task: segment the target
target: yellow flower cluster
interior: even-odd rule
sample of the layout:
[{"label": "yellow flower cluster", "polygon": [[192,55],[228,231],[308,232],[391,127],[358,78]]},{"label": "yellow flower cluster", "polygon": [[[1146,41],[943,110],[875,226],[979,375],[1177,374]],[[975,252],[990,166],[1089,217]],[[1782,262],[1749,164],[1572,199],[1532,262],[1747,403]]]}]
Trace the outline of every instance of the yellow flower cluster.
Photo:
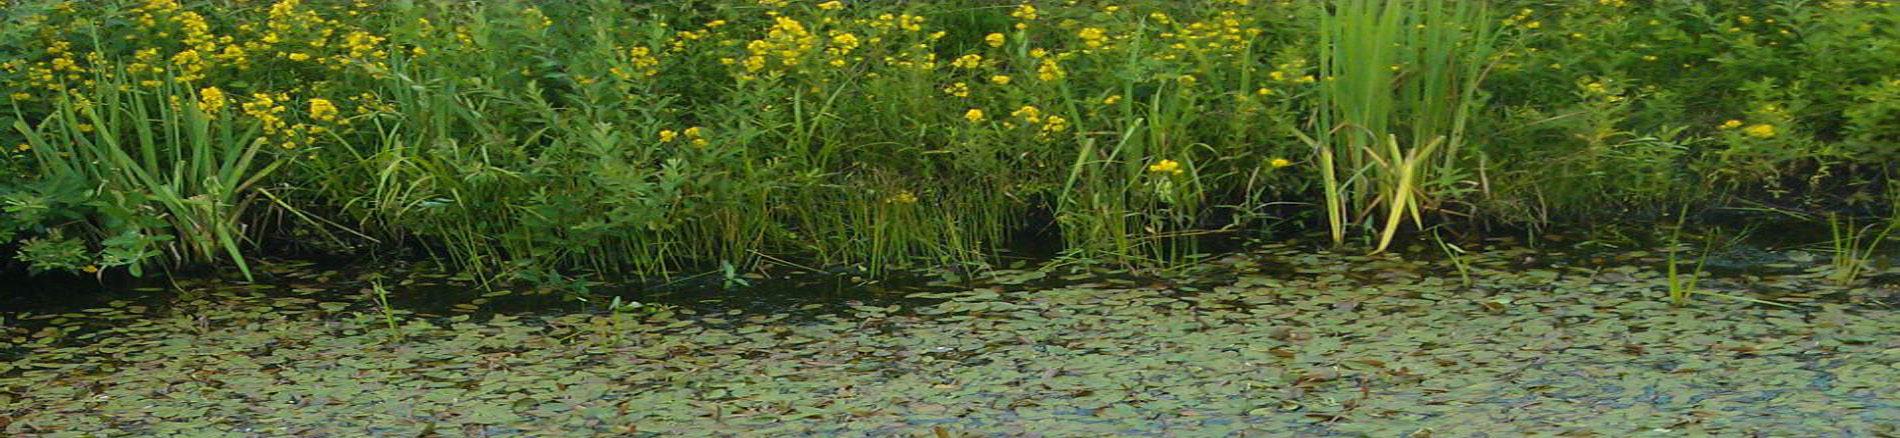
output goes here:
[{"label": "yellow flower cluster", "polygon": [[[288,131],[288,124],[281,114],[288,110],[282,103],[289,100],[288,96],[281,93],[274,95],[267,93],[253,93],[250,101],[242,104],[241,109],[243,114],[259,122],[266,136],[273,137]],[[294,142],[287,141],[282,144],[286,150],[296,146]]]},{"label": "yellow flower cluster", "polygon": [[222,111],[227,105],[227,100],[222,90],[217,87],[213,86],[211,87],[205,87],[199,91],[199,100],[198,104],[200,111],[206,114],[214,116]]},{"label": "yellow flower cluster", "polygon": [[952,67],[963,69],[974,69],[979,67],[982,65],[983,57],[977,54],[969,54],[960,57],[952,61]]},{"label": "yellow flower cluster", "polygon": [[885,203],[900,204],[915,204],[918,200],[914,193],[907,190],[905,191],[901,191],[885,199]]},{"label": "yellow flower cluster", "polygon": [[1154,173],[1161,173],[1179,175],[1185,172],[1178,161],[1166,159],[1162,159],[1149,166],[1148,171]]},{"label": "yellow flower cluster", "polygon": [[970,88],[966,82],[955,82],[941,90],[946,94],[961,98],[969,97],[970,93]]},{"label": "yellow flower cluster", "polygon": [[658,139],[663,143],[669,143],[673,141],[683,134],[687,138],[689,142],[696,146],[705,146],[709,144],[708,140],[703,137],[702,128],[695,126],[686,128],[682,131],[676,131],[668,129],[664,129],[658,132]]},{"label": "yellow flower cluster", "polygon": [[1164,25],[1173,24],[1178,27],[1158,34],[1167,44],[1166,48],[1156,56],[1164,60],[1218,58],[1232,58],[1244,55],[1249,49],[1251,40],[1263,32],[1254,15],[1241,13],[1231,10],[1225,10],[1204,20],[1181,24],[1165,14],[1157,12],[1150,15]]},{"label": "yellow flower cluster", "polygon": [[1748,125],[1744,127],[1745,123],[1741,120],[1729,119],[1717,127],[1720,129],[1727,130],[1740,128],[1740,132],[1744,135],[1761,139],[1767,139],[1775,137],[1777,133],[1775,126],[1771,124],[1763,123]]},{"label": "yellow flower cluster", "polygon": [[[1040,125],[1037,134],[1038,138],[1044,140],[1052,139],[1051,135],[1067,131],[1070,124],[1066,118],[1055,114],[1045,114],[1038,108],[1032,105],[1025,105],[1011,113],[1011,118],[1020,120],[1028,125]],[[1013,123],[1006,123],[1004,127],[1013,128],[1017,126]]]},{"label": "yellow flower cluster", "polygon": [[1025,3],[1018,6],[1010,15],[1010,16],[1019,20],[1015,25],[1017,29],[1021,30],[1030,28],[1028,22],[1034,21],[1038,19],[1038,10],[1031,4]]},{"label": "yellow flower cluster", "polygon": [[1037,72],[1037,79],[1046,82],[1056,81],[1066,77],[1066,72],[1060,65],[1058,60],[1053,58],[1041,60]]},{"label": "yellow flower cluster", "polygon": [[1764,139],[1776,137],[1776,131],[1774,126],[1769,124],[1755,124],[1742,129],[1743,133],[1750,136]]},{"label": "yellow flower cluster", "polygon": [[775,68],[769,73],[782,73],[797,68],[803,61],[804,55],[816,49],[819,41],[800,21],[789,17],[779,16],[774,18],[774,25],[767,30],[765,38],[751,40],[746,46],[747,55],[742,64],[748,74],[757,74],[771,68]]},{"label": "yellow flower cluster", "polygon": [[626,59],[624,66],[629,67],[624,69],[622,65],[611,66],[608,72],[623,80],[632,80],[637,72],[638,76],[649,77],[656,76],[659,72],[658,68],[662,61],[653,55],[651,48],[638,46],[630,48],[625,51]]},{"label": "yellow flower cluster", "polygon": [[326,99],[320,98],[313,98],[308,101],[309,109],[309,114],[312,119],[328,122],[335,121],[338,111],[332,102]]}]

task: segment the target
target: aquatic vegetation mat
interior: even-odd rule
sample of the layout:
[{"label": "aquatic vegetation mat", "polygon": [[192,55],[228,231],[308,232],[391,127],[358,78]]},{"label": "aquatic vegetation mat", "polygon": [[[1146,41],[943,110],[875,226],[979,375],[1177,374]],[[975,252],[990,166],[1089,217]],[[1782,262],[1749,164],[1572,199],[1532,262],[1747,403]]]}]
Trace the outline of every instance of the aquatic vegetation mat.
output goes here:
[{"label": "aquatic vegetation mat", "polygon": [[1054,436],[1897,436],[1900,419],[1900,322],[1891,285],[1825,290],[1823,274],[1711,279],[1703,283],[1724,293],[1792,304],[1787,308],[1703,296],[1682,308],[1666,306],[1664,280],[1646,252],[1607,257],[1600,266],[1531,265],[1529,250],[1495,250],[1467,255],[1468,284],[1444,262],[1269,249],[1212,261],[1200,276],[1139,282],[1072,276],[1061,284],[1026,285],[1035,271],[1004,272],[981,286],[808,308],[810,315],[654,305],[608,313],[462,315],[428,318],[394,308],[395,330],[366,291],[343,294],[230,285],[182,291],[169,306],[123,301],[79,313],[9,315],[0,364],[0,431],[9,436]]}]

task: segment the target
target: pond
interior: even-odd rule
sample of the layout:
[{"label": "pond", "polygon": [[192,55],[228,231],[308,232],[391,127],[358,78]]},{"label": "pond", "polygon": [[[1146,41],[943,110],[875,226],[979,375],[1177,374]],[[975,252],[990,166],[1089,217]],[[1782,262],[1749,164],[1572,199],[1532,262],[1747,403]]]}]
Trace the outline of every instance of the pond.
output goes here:
[{"label": "pond", "polygon": [[1711,252],[1699,293],[1685,307],[1670,306],[1665,253],[1651,249],[1572,251],[1493,238],[1465,245],[1470,252],[1451,259],[1433,249],[1368,256],[1295,242],[1260,243],[1163,273],[1134,273],[1098,265],[1037,263],[973,274],[916,270],[871,280],[848,273],[781,273],[770,278],[695,278],[634,286],[597,285],[585,302],[558,290],[482,287],[471,279],[384,263],[362,266],[277,262],[263,282],[214,277],[116,286],[63,308],[16,298],[0,335],[0,430],[16,436],[919,436],[1680,436],[1892,436],[1900,433],[1900,335],[1900,269],[1877,262],[1862,282],[1839,288],[1829,279],[1826,256],[1806,249],[1742,243]]}]

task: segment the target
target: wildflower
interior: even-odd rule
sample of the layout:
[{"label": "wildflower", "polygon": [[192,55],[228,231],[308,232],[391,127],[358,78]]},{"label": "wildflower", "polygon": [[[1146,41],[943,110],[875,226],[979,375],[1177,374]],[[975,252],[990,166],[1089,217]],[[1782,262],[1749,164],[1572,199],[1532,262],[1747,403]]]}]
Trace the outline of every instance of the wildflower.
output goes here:
[{"label": "wildflower", "polygon": [[998,85],[1006,85],[1010,83],[1012,79],[1009,75],[995,75],[990,78],[991,82]]},{"label": "wildflower", "polygon": [[1068,127],[1068,123],[1066,119],[1057,115],[1049,115],[1046,119],[1046,123],[1042,129],[1046,132],[1064,132]]},{"label": "wildflower", "polygon": [[31,99],[32,95],[28,93],[22,92],[17,92],[10,95],[13,100],[20,101],[26,101]]},{"label": "wildflower", "polygon": [[1122,99],[1122,95],[1113,95],[1106,98],[1102,101],[1102,104],[1107,105],[1113,105],[1117,103]]},{"label": "wildflower", "polygon": [[26,143],[21,143],[16,145],[14,149],[19,152],[25,152],[31,150],[31,146]]},{"label": "wildflower", "polygon": [[290,53],[285,56],[292,61],[305,61],[310,59],[310,55],[302,53]]},{"label": "wildflower", "polygon": [[1731,119],[1726,121],[1718,127],[1721,129],[1731,129],[1743,126],[1743,121]]},{"label": "wildflower", "polygon": [[311,117],[318,120],[327,121],[333,120],[337,114],[337,109],[332,102],[326,99],[318,98],[314,98],[309,100],[309,112]]},{"label": "wildflower", "polygon": [[82,268],[82,271],[89,273],[97,273],[100,269],[95,265],[89,265]]},{"label": "wildflower", "polygon": [[1178,175],[1184,172],[1181,168],[1179,163],[1173,160],[1163,159],[1148,167],[1148,171],[1155,173],[1169,173]]},{"label": "wildflower", "polygon": [[1026,120],[1030,123],[1040,123],[1042,119],[1041,114],[1039,109],[1033,106],[1028,106],[1026,105],[1012,112],[1011,117],[1020,117]]},{"label": "wildflower", "polygon": [[693,126],[695,127],[690,127],[684,130],[683,134],[690,138],[696,139],[701,137],[701,128],[697,126]]},{"label": "wildflower", "polygon": [[1293,164],[1290,160],[1283,158],[1273,158],[1269,163],[1270,166],[1274,168],[1282,168],[1290,166]]},{"label": "wildflower", "polygon": [[1743,134],[1764,139],[1775,137],[1776,133],[1775,126],[1768,124],[1755,124],[1742,129]]},{"label": "wildflower", "polygon": [[206,87],[200,90],[200,100],[199,105],[200,111],[208,114],[220,112],[227,104],[226,98],[221,90],[215,87]]},{"label": "wildflower", "polygon": [[958,58],[952,62],[952,66],[958,68],[970,69],[980,67],[982,60],[982,56],[975,54],[969,54]]},{"label": "wildflower", "polygon": [[818,4],[817,7],[824,10],[838,10],[843,8],[844,6],[841,1],[834,0],[827,2]]},{"label": "wildflower", "polygon": [[1036,20],[1038,17],[1037,9],[1032,5],[1025,3],[1020,6],[1010,14],[1012,17],[1024,20]]},{"label": "wildflower", "polygon": [[884,200],[888,203],[907,204],[917,203],[918,199],[914,194],[909,191],[902,191]]},{"label": "wildflower", "polygon": [[843,52],[848,52],[852,49],[857,47],[862,43],[856,35],[849,33],[842,33],[832,37],[833,44],[841,48]]},{"label": "wildflower", "polygon": [[1065,72],[1055,60],[1054,59],[1044,60],[1038,68],[1037,78],[1042,81],[1054,81],[1065,77]]},{"label": "wildflower", "polygon": [[670,142],[677,137],[678,133],[672,130],[661,130],[658,135],[661,142]]},{"label": "wildflower", "polygon": [[972,108],[963,115],[965,119],[973,123],[982,121],[985,117],[983,110]]},{"label": "wildflower", "polygon": [[1001,47],[1005,42],[1006,36],[1000,33],[991,33],[986,35],[984,39],[987,44],[992,47]]},{"label": "wildflower", "polygon": [[968,97],[970,93],[970,89],[966,82],[958,82],[946,87],[942,90],[947,94],[959,97]]},{"label": "wildflower", "polygon": [[1107,38],[1104,30],[1100,28],[1088,27],[1080,30],[1078,35],[1085,43],[1088,47],[1100,47]]}]

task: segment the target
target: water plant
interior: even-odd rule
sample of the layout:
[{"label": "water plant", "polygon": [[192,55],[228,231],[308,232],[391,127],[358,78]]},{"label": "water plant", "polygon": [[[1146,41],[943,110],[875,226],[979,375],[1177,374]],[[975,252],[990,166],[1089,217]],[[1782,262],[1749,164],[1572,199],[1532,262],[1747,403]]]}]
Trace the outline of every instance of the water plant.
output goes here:
[{"label": "water plant", "polygon": [[1309,133],[1298,133],[1313,148],[1320,171],[1328,227],[1336,244],[1344,241],[1346,227],[1381,206],[1386,212],[1374,252],[1384,251],[1407,216],[1422,228],[1422,207],[1432,193],[1426,183],[1454,177],[1460,166],[1470,164],[1463,155],[1467,121],[1483,104],[1477,91],[1489,64],[1494,39],[1485,2],[1430,0],[1343,0],[1319,16],[1319,83],[1317,109]]},{"label": "water plant", "polygon": [[1827,218],[1830,234],[1831,263],[1832,270],[1829,276],[1837,286],[1846,287],[1854,284],[1868,268],[1869,262],[1876,253],[1876,249],[1900,227],[1900,220],[1890,219],[1876,223],[1857,226],[1853,218],[1842,218],[1837,214],[1830,213]]},{"label": "water plant", "polygon": [[395,311],[389,300],[388,296],[389,292],[380,281],[372,281],[371,286],[371,295],[382,315],[387,329],[391,337],[399,340],[405,336],[399,328],[395,316]]}]

